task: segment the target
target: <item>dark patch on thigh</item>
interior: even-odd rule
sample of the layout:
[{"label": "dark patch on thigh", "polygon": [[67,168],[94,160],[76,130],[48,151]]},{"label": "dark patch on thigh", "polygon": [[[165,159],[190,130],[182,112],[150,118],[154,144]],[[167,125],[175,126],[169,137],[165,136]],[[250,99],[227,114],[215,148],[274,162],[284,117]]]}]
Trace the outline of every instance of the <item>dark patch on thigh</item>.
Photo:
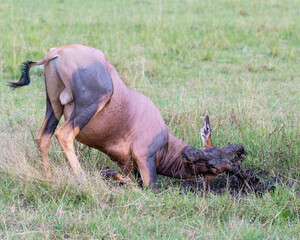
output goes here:
[{"label": "dark patch on thigh", "polygon": [[46,125],[44,131],[45,134],[53,134],[57,126],[59,121],[56,117],[53,110],[50,100],[48,96],[48,94],[46,94],[47,98],[46,105],[46,118],[45,116],[47,123],[46,121]]},{"label": "dark patch on thigh", "polygon": [[100,62],[94,62],[93,64],[80,67],[73,73],[71,87],[74,100],[74,109],[71,115],[72,122],[74,127],[78,126],[81,130],[90,120],[96,112],[101,102],[108,94],[113,95],[113,85],[111,77],[108,71],[104,65]]},{"label": "dark patch on thigh", "polygon": [[161,150],[167,145],[168,135],[167,131],[163,131],[156,135],[150,144],[148,148],[146,161],[146,165],[149,171],[150,177],[150,186],[156,183],[157,179],[156,167],[157,153]]}]

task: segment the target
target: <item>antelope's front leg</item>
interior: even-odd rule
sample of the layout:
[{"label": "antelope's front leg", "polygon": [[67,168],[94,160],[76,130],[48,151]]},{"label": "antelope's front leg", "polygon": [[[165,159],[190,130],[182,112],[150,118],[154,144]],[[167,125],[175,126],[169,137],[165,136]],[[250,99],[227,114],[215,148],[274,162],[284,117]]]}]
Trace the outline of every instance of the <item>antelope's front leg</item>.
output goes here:
[{"label": "antelope's front leg", "polygon": [[117,180],[121,182],[121,183],[128,184],[131,182],[131,179],[127,176],[122,175],[118,170],[112,170],[107,167],[102,169],[101,168],[100,173],[101,173],[105,175],[105,177],[110,178],[114,178],[112,179]]},{"label": "antelope's front leg", "polygon": [[208,175],[206,176],[205,177],[203,184],[203,194],[204,198],[206,196],[206,192],[209,191],[210,191],[210,185],[212,181],[217,177],[213,175]]},{"label": "antelope's front leg", "polygon": [[143,186],[146,187],[150,186],[153,190],[154,189],[158,186],[156,186],[157,178],[156,167],[155,163],[156,161],[156,157],[148,158],[148,160],[146,156],[142,157],[140,157],[136,159],[136,160],[141,177],[143,182]]},{"label": "antelope's front leg", "polygon": [[167,131],[162,131],[157,134],[152,134],[152,138],[148,137],[150,133],[145,133],[140,135],[141,138],[137,139],[133,144],[132,149],[133,153],[133,157],[138,167],[138,169],[142,178],[143,184],[146,187],[150,186],[154,191],[157,187],[156,185],[157,179],[157,175],[156,166],[159,160],[162,156],[168,140],[168,135]]}]

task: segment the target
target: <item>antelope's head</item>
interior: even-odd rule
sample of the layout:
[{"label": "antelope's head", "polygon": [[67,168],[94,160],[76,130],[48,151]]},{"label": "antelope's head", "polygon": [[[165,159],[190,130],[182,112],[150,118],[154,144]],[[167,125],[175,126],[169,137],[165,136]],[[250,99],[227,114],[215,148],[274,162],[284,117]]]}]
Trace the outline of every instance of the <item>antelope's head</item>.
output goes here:
[{"label": "antelope's head", "polygon": [[227,170],[232,170],[232,163],[227,155],[223,151],[223,149],[212,147],[202,150],[195,148],[191,146],[186,146],[181,153],[183,160],[185,171],[189,174],[195,176],[216,175],[223,172]]},{"label": "antelope's head", "polygon": [[201,136],[203,144],[204,149],[202,150],[189,146],[186,147],[182,150],[181,155],[183,159],[184,165],[186,172],[192,175],[216,175],[225,171],[238,171],[239,163],[244,159],[244,155],[247,154],[242,145],[230,145],[224,148],[216,147],[212,145],[211,136],[211,130],[208,116],[206,116],[203,124],[201,130]]}]

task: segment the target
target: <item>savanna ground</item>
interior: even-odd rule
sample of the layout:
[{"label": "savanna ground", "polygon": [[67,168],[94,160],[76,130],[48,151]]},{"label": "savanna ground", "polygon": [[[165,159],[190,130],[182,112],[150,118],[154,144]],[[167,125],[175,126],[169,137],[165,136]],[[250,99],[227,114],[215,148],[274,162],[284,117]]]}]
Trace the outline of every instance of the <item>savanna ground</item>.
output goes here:
[{"label": "savanna ground", "polygon": [[[235,0],[219,1],[57,1],[1,0],[0,5],[0,179],[0,238],[48,238],[149,239],[299,239],[300,225],[299,153],[300,145],[299,117],[300,61],[300,2],[296,0],[282,1],[239,1]],[[159,108],[170,132],[193,146],[201,148],[200,130],[203,118],[208,113],[211,118],[214,144],[223,147],[229,142],[242,144],[249,153],[243,167],[257,167],[268,170],[270,177],[277,176],[280,180],[275,186],[275,190],[259,196],[253,193],[243,196],[230,195],[226,190],[219,194],[210,193],[204,200],[201,192],[182,192],[179,182],[160,177],[160,190],[157,195],[146,189],[142,191],[135,182],[126,187],[102,178],[98,171],[103,166],[117,167],[104,155],[75,142],[78,157],[88,175],[89,186],[78,188],[76,180],[56,140],[51,141],[50,157],[55,178],[52,182],[46,180],[43,175],[35,142],[35,136],[43,120],[45,111],[45,92],[43,70],[32,68],[31,73],[31,85],[11,92],[5,83],[18,80],[20,63],[26,60],[40,60],[50,48],[71,43],[80,43],[101,49],[116,68],[125,83],[150,97]]]}]

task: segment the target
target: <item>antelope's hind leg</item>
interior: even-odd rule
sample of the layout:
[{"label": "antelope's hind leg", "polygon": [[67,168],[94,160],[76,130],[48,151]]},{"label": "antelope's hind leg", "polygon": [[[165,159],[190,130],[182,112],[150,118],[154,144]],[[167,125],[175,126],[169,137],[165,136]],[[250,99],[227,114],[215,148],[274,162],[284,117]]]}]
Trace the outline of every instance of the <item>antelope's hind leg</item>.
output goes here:
[{"label": "antelope's hind leg", "polygon": [[91,65],[85,66],[74,71],[72,75],[60,73],[63,82],[69,82],[73,98],[73,110],[70,116],[66,119],[65,123],[61,126],[55,134],[73,170],[81,182],[86,182],[86,177],[75,154],[73,143],[76,136],[89,122],[99,111],[101,111],[106,104],[110,99],[113,92],[113,87],[111,78],[107,70],[101,62],[97,62]]},{"label": "antelope's hind leg", "polygon": [[60,78],[56,72],[54,64],[55,60],[53,60],[45,64],[45,75],[46,95],[47,99],[46,104],[46,113],[44,121],[37,135],[36,136],[36,140],[43,165],[44,171],[47,177],[51,177],[52,175],[49,161],[48,156],[51,138],[63,113],[63,107],[59,100],[59,95],[63,89],[64,86]]}]

